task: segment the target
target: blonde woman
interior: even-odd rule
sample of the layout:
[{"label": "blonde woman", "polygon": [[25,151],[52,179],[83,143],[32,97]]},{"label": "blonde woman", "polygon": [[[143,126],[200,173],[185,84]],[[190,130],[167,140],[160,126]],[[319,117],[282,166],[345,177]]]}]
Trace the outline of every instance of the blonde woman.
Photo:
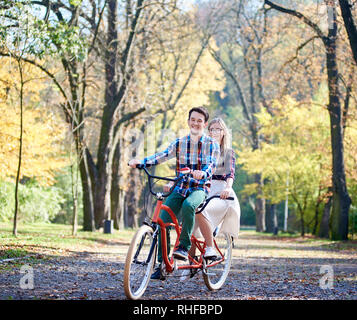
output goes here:
[{"label": "blonde woman", "polygon": [[[213,232],[216,227],[220,225],[220,232],[228,232],[232,237],[237,238],[239,233],[240,225],[240,206],[236,195],[232,187],[235,176],[235,156],[234,151],[230,148],[231,142],[230,134],[226,125],[222,118],[214,118],[209,124],[208,129],[210,137],[214,138],[220,145],[220,159],[216,170],[212,178],[210,191],[207,198],[217,195],[221,196],[211,200],[202,213],[196,214],[195,221],[194,235],[197,237],[204,237],[207,244],[205,255],[206,258],[211,258],[218,255],[214,247],[213,240]],[[234,200],[224,200],[229,197],[234,197]],[[194,249],[192,248],[192,256]]]}]

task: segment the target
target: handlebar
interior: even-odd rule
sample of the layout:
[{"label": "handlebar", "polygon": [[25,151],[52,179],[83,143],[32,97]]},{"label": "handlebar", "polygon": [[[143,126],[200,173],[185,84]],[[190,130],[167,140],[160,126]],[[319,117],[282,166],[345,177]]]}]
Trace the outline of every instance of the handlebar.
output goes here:
[{"label": "handlebar", "polygon": [[[142,170],[144,170],[148,177],[149,187],[150,193],[159,198],[160,197],[167,197],[171,194],[178,183],[184,176],[191,173],[191,169],[189,168],[184,168],[179,171],[184,174],[183,175],[179,177],[174,178],[170,178],[155,176],[150,174],[144,164],[139,164],[135,167]],[[168,193],[156,193],[152,191],[151,179],[157,179],[174,182],[174,185],[173,185]],[[196,214],[197,214],[201,213],[212,199],[221,197],[218,194],[207,199],[203,202],[201,203],[197,209]],[[234,200],[234,197],[229,197],[225,199],[223,200]]]},{"label": "handlebar", "polygon": [[[155,176],[150,174],[144,164],[139,164],[135,166],[137,167],[136,168],[144,170],[148,177],[149,187],[150,193],[159,198],[160,197],[168,197],[173,191],[176,186],[183,177],[188,174],[191,173],[191,169],[187,168],[184,168],[179,171],[184,174],[183,175],[179,177],[174,178],[170,178]],[[174,182],[174,185],[173,185],[168,193],[156,193],[152,191],[152,186],[151,179],[157,179]]]}]

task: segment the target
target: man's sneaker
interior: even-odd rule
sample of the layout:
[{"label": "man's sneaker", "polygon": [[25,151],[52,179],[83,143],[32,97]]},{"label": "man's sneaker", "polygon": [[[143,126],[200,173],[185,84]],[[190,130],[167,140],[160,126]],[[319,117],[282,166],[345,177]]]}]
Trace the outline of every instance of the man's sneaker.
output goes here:
[{"label": "man's sneaker", "polygon": [[156,266],[154,273],[151,275],[151,279],[154,280],[164,280],[167,278],[162,274],[161,269],[161,264],[157,267]]},{"label": "man's sneaker", "polygon": [[213,260],[218,258],[217,252],[216,251],[214,247],[206,247],[205,253],[204,254],[204,258],[209,259],[213,259]]},{"label": "man's sneaker", "polygon": [[188,256],[188,251],[184,247],[180,246],[178,247],[177,247],[173,253],[174,258],[176,258],[178,260],[183,260],[183,261],[187,260]]}]

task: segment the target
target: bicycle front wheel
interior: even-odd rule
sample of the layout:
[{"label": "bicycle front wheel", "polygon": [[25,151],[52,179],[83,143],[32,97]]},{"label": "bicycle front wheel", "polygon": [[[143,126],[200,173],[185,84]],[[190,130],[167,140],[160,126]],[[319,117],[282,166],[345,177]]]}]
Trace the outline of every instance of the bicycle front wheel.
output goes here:
[{"label": "bicycle front wheel", "polygon": [[204,271],[203,274],[204,282],[209,290],[216,290],[220,289],[223,285],[227,277],[230,270],[232,257],[232,240],[230,235],[226,233],[220,234],[214,238],[215,245],[217,250],[221,253],[224,258],[221,262],[211,267],[208,265],[216,263],[214,262],[210,262],[207,264],[206,273]]},{"label": "bicycle front wheel", "polygon": [[144,225],[138,229],[132,240],[127,255],[124,270],[124,290],[127,298],[134,300],[139,299],[144,294],[150,279],[153,269],[154,264],[155,264],[157,245],[153,238],[153,230],[149,225]]}]

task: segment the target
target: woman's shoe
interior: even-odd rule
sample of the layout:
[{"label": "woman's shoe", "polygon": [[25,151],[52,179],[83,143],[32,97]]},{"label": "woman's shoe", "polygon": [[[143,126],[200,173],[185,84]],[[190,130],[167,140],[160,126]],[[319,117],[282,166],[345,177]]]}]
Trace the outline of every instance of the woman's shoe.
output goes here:
[{"label": "woman's shoe", "polygon": [[206,247],[205,253],[204,254],[204,258],[207,259],[214,259],[218,258],[218,255],[214,247]]}]

